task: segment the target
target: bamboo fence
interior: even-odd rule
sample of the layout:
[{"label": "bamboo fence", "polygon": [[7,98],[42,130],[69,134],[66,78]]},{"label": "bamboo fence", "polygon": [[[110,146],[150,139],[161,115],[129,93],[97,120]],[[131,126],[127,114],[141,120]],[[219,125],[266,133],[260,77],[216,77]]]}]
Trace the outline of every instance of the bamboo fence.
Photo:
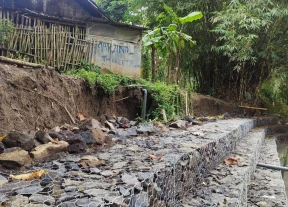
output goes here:
[{"label": "bamboo fence", "polygon": [[59,70],[64,71],[69,68],[73,68],[82,61],[92,63],[96,50],[97,42],[93,40],[86,40],[86,28],[82,26],[62,24],[49,21],[45,21],[38,18],[18,14],[18,13],[6,11],[0,9],[0,19],[8,19],[15,25],[15,29],[9,36],[8,41],[0,46],[0,54],[11,58],[24,60],[30,62],[40,64],[46,64],[52,67],[58,68]]},{"label": "bamboo fence", "polygon": [[61,27],[52,25],[50,28],[46,28],[43,26],[37,26],[32,29],[20,28],[16,28],[14,32],[12,33],[8,42],[7,47],[2,48],[2,52],[6,52],[6,56],[17,59],[23,59],[29,62],[43,64],[45,63],[52,67],[56,67],[61,70],[67,70],[67,68],[73,68],[80,62],[84,60],[91,63],[97,45],[97,41],[90,41],[81,39],[74,36],[72,32],[63,31]]}]

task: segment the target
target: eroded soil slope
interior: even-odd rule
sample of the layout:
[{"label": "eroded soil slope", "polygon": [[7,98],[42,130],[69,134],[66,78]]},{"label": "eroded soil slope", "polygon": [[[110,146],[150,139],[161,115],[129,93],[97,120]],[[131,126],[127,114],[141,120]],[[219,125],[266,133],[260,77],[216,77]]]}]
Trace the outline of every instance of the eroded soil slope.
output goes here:
[{"label": "eroded soil slope", "polygon": [[229,113],[234,114],[234,115],[243,113],[243,110],[239,109],[234,105],[240,105],[238,104],[232,103],[209,96],[196,93],[194,93],[192,97],[193,101],[192,100],[193,106],[193,111],[194,115],[199,116],[207,115],[212,116],[220,115],[225,113]]},{"label": "eroded soil slope", "polygon": [[0,137],[12,130],[19,130],[24,131],[32,130],[36,128],[52,128],[66,123],[70,123],[72,119],[69,116],[69,112],[74,120],[78,112],[81,112],[87,116],[96,118],[101,120],[101,116],[105,114],[109,115],[122,116],[132,119],[140,115],[142,94],[140,89],[123,87],[119,87],[114,94],[106,95],[101,88],[96,88],[94,96],[90,87],[88,87],[83,79],[61,75],[54,71],[43,69],[25,69],[1,63],[0,64]]}]

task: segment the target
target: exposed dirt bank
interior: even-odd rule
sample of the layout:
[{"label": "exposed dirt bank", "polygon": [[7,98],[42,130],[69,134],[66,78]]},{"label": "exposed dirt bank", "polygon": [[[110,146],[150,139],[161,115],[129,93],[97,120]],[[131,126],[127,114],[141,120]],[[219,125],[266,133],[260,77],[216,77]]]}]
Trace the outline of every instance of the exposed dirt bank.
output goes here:
[{"label": "exposed dirt bank", "polygon": [[233,113],[237,114],[241,113],[241,110],[236,107],[231,103],[225,101],[209,96],[195,93],[192,97],[193,99],[193,111],[194,115],[199,116],[207,115],[214,116],[223,114],[227,112],[229,113]]},{"label": "exposed dirt bank", "polygon": [[[71,123],[69,112],[74,120],[78,112],[80,112],[89,117],[93,117],[101,121],[104,115],[111,115],[127,117],[130,120],[140,116],[141,109],[142,94],[140,88],[135,88],[119,87],[114,94],[105,94],[101,88],[92,91],[83,79],[62,75],[52,70],[38,69],[25,69],[10,65],[0,63],[0,136],[6,135],[9,131],[14,130],[26,131],[31,130],[49,128],[47,129],[67,123]],[[231,104],[215,98],[198,94],[193,94],[193,109],[194,115],[218,115],[227,112],[237,112],[237,109]]]},{"label": "exposed dirt bank", "polygon": [[100,88],[95,89],[96,94],[92,95],[92,91],[83,79],[70,77],[58,74],[57,72],[43,69],[25,69],[1,63],[0,64],[0,136],[12,130],[32,130],[36,128],[50,128],[71,122],[69,112],[74,119],[79,111],[84,114],[101,120],[101,116],[105,114],[119,116],[123,116],[133,120],[141,111],[141,103],[142,95],[140,89],[123,87],[119,87],[114,94],[108,95]]}]

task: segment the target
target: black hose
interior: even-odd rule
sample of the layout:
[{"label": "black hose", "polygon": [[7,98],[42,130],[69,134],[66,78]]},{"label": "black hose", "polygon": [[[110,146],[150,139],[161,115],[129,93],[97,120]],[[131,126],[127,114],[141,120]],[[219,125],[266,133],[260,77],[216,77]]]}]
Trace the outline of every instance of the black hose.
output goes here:
[{"label": "black hose", "polygon": [[261,167],[275,170],[288,171],[288,167],[279,166],[266,164],[260,163],[259,164],[258,162],[257,167]]}]

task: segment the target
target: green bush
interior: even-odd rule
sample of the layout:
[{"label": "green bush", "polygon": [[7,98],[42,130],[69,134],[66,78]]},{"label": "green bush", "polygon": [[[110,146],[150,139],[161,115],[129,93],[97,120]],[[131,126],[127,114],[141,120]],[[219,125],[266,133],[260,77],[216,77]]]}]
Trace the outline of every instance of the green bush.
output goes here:
[{"label": "green bush", "polygon": [[285,120],[288,120],[288,91],[287,82],[288,80],[287,73],[278,71],[273,72],[271,75],[261,86],[261,88],[259,96],[261,100],[268,109],[270,113],[276,114]]},{"label": "green bush", "polygon": [[14,30],[15,28],[13,23],[7,19],[0,19],[0,44],[4,44],[5,46],[9,40],[11,36],[11,33],[15,31]]},{"label": "green bush", "polygon": [[164,109],[166,113],[168,119],[170,120],[174,119],[176,115],[180,115],[181,111],[178,109],[181,108],[180,103],[181,96],[180,89],[177,85],[169,85],[163,82],[157,82],[153,83],[149,81],[141,79],[138,83],[145,85],[144,87],[145,87],[152,98],[152,105],[149,113],[149,117],[153,119],[158,117],[162,117],[161,112],[162,109]]}]

